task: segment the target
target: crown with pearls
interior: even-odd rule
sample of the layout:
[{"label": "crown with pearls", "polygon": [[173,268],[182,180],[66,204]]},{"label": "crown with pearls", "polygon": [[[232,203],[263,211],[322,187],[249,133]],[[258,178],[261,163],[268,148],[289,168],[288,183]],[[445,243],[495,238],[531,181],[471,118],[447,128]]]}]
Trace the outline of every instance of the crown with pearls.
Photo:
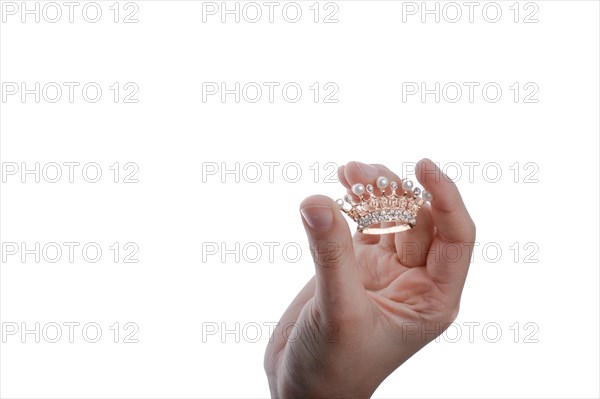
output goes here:
[{"label": "crown with pearls", "polygon": [[[386,177],[381,176],[377,179],[376,184],[379,194],[375,194],[375,188],[370,184],[364,185],[360,183],[354,184],[351,191],[360,199],[357,203],[350,194],[336,201],[338,208],[344,212],[358,224],[357,231],[366,234],[383,234],[394,233],[408,230],[416,225],[416,217],[419,210],[425,202],[430,202],[433,198],[430,192],[413,186],[413,182],[404,178],[399,186],[395,181],[390,182]],[[388,184],[391,190],[391,194],[385,194]],[[389,225],[384,227],[384,223]]]}]

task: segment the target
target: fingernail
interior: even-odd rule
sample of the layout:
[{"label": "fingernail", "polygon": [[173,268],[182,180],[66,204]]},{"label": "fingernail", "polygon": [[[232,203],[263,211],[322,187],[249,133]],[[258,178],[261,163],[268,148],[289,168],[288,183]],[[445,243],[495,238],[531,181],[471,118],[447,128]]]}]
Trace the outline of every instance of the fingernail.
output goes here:
[{"label": "fingernail", "polygon": [[306,207],[301,209],[302,216],[306,222],[312,229],[321,231],[329,229],[333,223],[333,211],[332,207],[326,206],[320,206],[312,206]]},{"label": "fingernail", "polygon": [[361,172],[366,178],[367,180],[371,180],[375,179],[380,176],[377,168],[371,165],[358,162],[355,161],[355,163]]}]

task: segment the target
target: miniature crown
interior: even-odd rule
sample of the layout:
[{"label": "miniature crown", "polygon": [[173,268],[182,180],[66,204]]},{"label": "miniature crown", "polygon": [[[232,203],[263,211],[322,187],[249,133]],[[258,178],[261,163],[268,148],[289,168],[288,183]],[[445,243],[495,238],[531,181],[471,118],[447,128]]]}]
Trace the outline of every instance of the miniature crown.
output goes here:
[{"label": "miniature crown", "polygon": [[[354,201],[353,196],[345,195],[343,200],[339,198],[336,202],[338,207],[358,224],[357,231],[366,234],[383,234],[394,233],[408,230],[415,226],[418,211],[425,202],[430,202],[433,198],[430,192],[413,186],[413,181],[402,179],[400,186],[394,180],[390,183],[386,177],[381,176],[375,181],[380,195],[375,195],[375,190],[372,184],[364,185],[360,183],[354,184],[351,191],[359,198],[358,202]],[[391,194],[386,194],[385,190],[389,185],[391,189]],[[383,226],[387,221],[390,226]]]}]

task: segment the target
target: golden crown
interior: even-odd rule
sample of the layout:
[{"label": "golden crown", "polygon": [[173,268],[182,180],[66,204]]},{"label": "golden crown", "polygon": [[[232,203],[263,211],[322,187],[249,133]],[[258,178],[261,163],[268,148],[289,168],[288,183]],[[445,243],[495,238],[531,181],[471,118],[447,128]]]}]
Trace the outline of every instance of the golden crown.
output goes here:
[{"label": "golden crown", "polygon": [[[433,198],[430,192],[413,186],[412,180],[403,179],[400,185],[394,181],[390,183],[386,177],[381,176],[377,179],[376,184],[379,194],[375,194],[375,189],[372,184],[364,185],[360,183],[354,184],[351,190],[358,198],[358,203],[349,195],[345,195],[343,199],[338,199],[336,203],[339,209],[343,211],[358,224],[357,231],[366,234],[383,234],[394,233],[408,230],[415,226],[418,211],[425,202],[430,202]],[[386,189],[389,185],[392,193],[386,194]]]}]

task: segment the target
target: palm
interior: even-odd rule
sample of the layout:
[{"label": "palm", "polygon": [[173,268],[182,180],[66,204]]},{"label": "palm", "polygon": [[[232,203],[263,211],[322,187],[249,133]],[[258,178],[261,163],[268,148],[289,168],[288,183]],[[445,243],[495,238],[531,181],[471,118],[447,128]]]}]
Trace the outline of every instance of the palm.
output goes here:
[{"label": "palm", "polygon": [[[399,246],[386,246],[379,243],[365,243],[364,237],[360,237],[358,232],[354,237],[355,251],[359,271],[364,288],[371,300],[377,305],[376,309],[381,312],[385,312],[387,316],[391,316],[393,321],[398,323],[411,320],[425,313],[430,314],[439,310],[434,308],[436,303],[441,303],[443,299],[441,293],[435,286],[425,268],[426,261],[419,265],[405,266],[401,261],[403,256]],[[432,306],[423,306],[428,303]]]}]

